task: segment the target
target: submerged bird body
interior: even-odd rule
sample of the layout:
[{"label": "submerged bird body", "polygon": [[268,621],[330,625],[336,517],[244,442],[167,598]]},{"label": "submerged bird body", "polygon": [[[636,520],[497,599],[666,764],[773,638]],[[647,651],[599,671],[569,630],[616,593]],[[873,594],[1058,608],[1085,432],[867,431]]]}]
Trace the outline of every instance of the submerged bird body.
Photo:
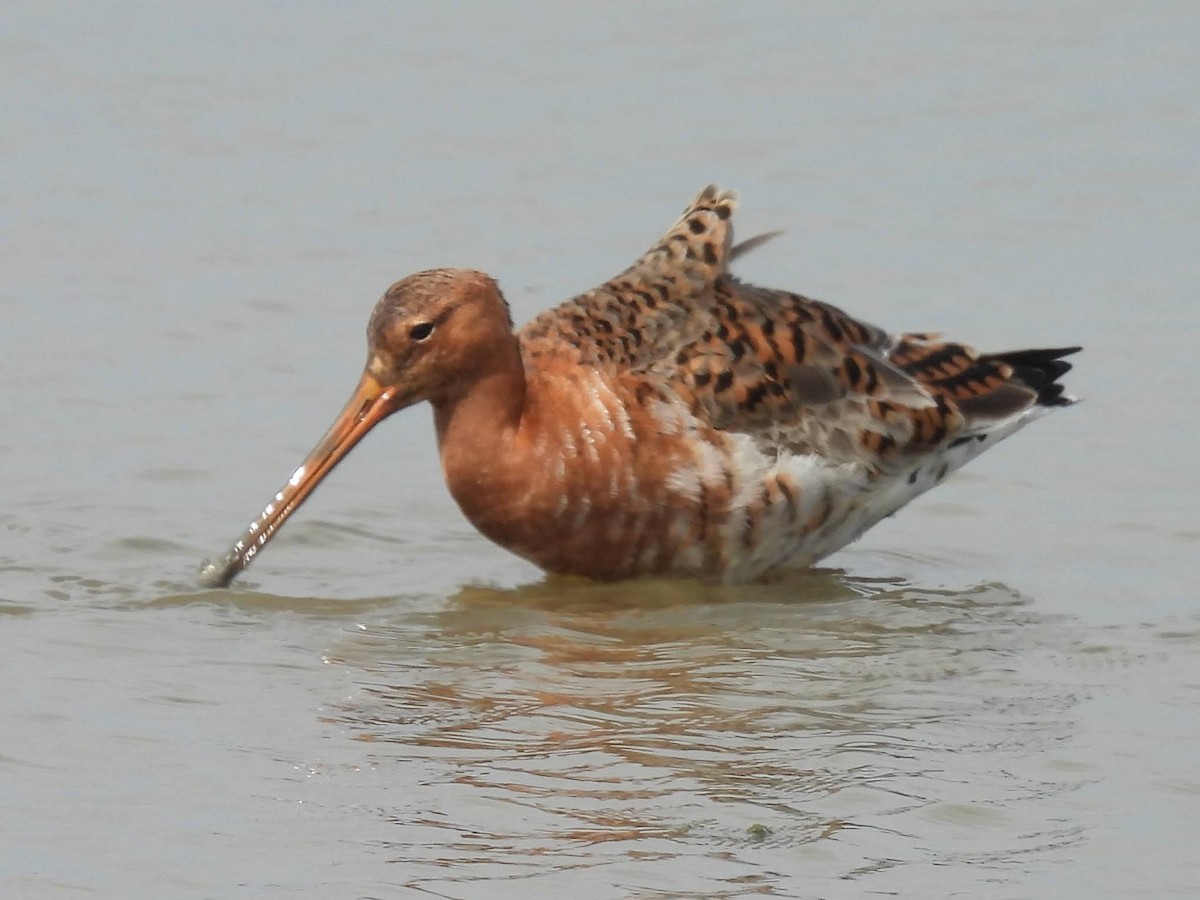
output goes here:
[{"label": "submerged bird body", "polygon": [[924,334],[892,335],[819,301],[739,282],[727,265],[751,244],[732,245],[733,193],[705,189],[657,244],[618,277],[537,317],[514,333],[506,303],[492,278],[471,270],[430,270],[399,281],[380,300],[368,326],[369,359],[359,388],[331,430],[220,565],[207,564],[201,575],[209,584],[228,584],[323,477],[374,424],[396,410],[427,399],[433,405],[445,482],[465,515],[487,537],[549,571],[609,579],[661,573],[745,581],[782,568],[806,566],[834,551],[1042,412],[1072,402],[1057,381],[1071,366],[1060,358],[1079,348],[986,354]]}]

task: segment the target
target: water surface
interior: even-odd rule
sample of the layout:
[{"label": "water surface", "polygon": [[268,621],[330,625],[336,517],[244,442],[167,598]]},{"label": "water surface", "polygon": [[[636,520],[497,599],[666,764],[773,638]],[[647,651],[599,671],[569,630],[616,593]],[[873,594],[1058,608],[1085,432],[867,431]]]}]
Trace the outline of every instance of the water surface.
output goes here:
[{"label": "water surface", "polygon": [[[1198,892],[1198,577],[1196,373],[1197,69],[1200,18],[1186,5],[925,3],[890,10],[830,3],[762,10],[692,4],[459,6],[366,3],[347,11],[279,4],[11,6],[0,43],[0,316],[0,672],[0,894],[24,897],[541,897],[1188,896]],[[368,310],[388,283],[420,267],[467,264],[498,276],[519,320],[624,268],[709,180],[740,189],[739,235],[784,227],[786,235],[738,263],[742,277],[823,297],[891,328],[939,329],[985,347],[1086,344],[1070,384],[1087,402],[1039,422],[811,573],[738,589],[659,581],[607,586],[544,577],[472,532],[442,487],[427,410],[407,410],[377,430],[230,591],[199,590],[194,567],[233,538],[320,435],[358,378]]]}]

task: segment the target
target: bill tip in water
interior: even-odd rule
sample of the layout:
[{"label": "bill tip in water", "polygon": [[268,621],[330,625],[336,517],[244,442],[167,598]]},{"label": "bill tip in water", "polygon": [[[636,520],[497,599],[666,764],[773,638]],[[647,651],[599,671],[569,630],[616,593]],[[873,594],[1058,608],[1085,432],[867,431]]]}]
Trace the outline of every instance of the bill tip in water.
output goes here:
[{"label": "bill tip in water", "polygon": [[228,586],[233,579],[234,572],[230,566],[217,563],[209,559],[205,559],[201,564],[197,574],[197,578],[201,586],[208,588],[223,588]]}]

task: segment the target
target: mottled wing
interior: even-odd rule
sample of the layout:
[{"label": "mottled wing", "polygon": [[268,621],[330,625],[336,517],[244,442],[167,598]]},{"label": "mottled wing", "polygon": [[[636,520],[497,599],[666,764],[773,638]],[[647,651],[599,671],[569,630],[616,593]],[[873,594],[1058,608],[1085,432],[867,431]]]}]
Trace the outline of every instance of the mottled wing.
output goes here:
[{"label": "mottled wing", "polygon": [[908,334],[900,337],[889,356],[892,362],[924,385],[937,397],[952,405],[971,421],[1007,418],[1020,413],[1035,405],[1050,407],[1073,403],[1057,380],[1072,368],[1062,357],[1078,352],[1080,347],[1038,349],[982,354],[962,344],[939,341],[928,335]]},{"label": "mottled wing", "polygon": [[982,354],[967,346],[924,334],[893,336],[830,305],[794,294],[748,286],[726,276],[714,284],[716,323],[656,368],[695,409],[717,428],[750,434],[764,451],[770,448],[817,454],[835,461],[857,462],[882,470],[906,467],[911,459],[966,436],[981,434],[1021,416],[1033,409],[1070,403],[1057,379],[1072,367],[1060,357],[1078,351],[1078,347]]},{"label": "mottled wing", "polygon": [[1068,351],[1041,351],[983,356],[964,346],[917,334],[896,337],[833,306],[792,293],[743,284],[728,273],[727,263],[759,240],[733,247],[731,217],[736,204],[735,194],[711,186],[702,191],[663,238],[620,276],[537,317],[519,333],[527,357],[556,354],[637,382],[635,394],[647,402],[661,400],[666,391],[682,399],[700,420],[717,429],[748,434],[766,452],[815,453],[834,460],[887,468],[960,435],[1059,396],[1054,380],[1069,366],[1057,359]]},{"label": "mottled wing", "polygon": [[653,364],[667,357],[699,327],[713,319],[713,285],[724,273],[732,238],[731,217],[737,201],[734,194],[709,185],[695,198],[672,228],[661,239],[624,272],[604,284],[541,314],[521,329],[519,334],[525,354],[534,358],[545,354],[566,355],[581,363],[617,371],[627,371]]}]

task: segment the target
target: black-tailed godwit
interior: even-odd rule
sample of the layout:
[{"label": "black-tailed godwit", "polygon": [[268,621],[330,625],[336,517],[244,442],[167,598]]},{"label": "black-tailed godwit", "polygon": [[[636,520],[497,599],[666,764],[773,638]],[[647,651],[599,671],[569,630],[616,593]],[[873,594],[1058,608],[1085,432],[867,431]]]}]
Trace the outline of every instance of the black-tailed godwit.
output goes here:
[{"label": "black-tailed godwit", "polygon": [[225,586],[250,562],[325,476],[373,426],[392,413],[423,401],[432,403],[445,482],[466,517],[488,538],[549,571],[611,580],[653,573],[746,581],[783,568],[807,566],[833,552],[1044,412],[1073,402],[1058,382],[1077,347],[985,353],[927,334],[892,334],[822,302],[742,282],[729,273],[729,263],[756,241],[732,245],[733,193],[710,186],[700,193],[664,237],[620,276],[542,314],[514,333],[507,303],[493,278],[476,270],[438,269],[413,274],[389,288],[369,318],[367,364],[357,388],[333,426],[220,563],[204,563],[200,576],[205,585]]}]

